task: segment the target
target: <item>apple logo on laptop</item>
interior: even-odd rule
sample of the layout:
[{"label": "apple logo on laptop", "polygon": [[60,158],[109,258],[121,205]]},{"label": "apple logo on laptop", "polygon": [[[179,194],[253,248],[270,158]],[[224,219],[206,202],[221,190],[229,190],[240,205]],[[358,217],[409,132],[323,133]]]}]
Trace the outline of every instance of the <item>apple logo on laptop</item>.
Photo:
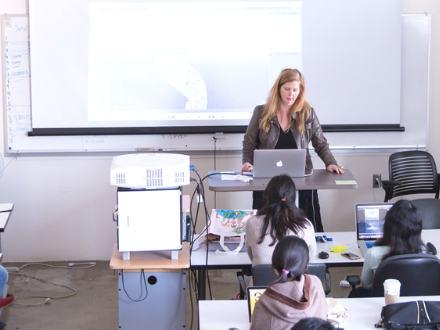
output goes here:
[{"label": "apple logo on laptop", "polygon": [[276,165],[278,167],[282,167],[283,166],[283,162],[281,160],[277,162]]}]

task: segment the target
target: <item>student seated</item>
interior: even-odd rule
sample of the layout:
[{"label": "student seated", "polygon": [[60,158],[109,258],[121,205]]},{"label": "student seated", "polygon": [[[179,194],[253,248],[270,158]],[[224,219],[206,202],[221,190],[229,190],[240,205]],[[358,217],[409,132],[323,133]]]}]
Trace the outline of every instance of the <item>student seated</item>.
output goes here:
[{"label": "student seated", "polygon": [[363,287],[356,288],[356,297],[367,296],[371,296],[371,288],[373,281],[374,274],[381,261],[387,258],[395,255],[419,253],[426,253],[426,247],[421,238],[422,226],[422,220],[420,214],[415,206],[409,200],[398,200],[393,206],[386,215],[384,223],[383,237],[377,241],[373,247],[369,249],[365,257],[361,278]]},{"label": "student seated", "polygon": [[295,205],[296,193],[295,185],[292,179],[286,175],[279,175],[272,178],[269,182],[263,194],[264,207],[259,210],[257,215],[250,218],[246,224],[246,250],[253,265],[264,264],[270,264],[273,252],[276,245],[283,237],[290,235],[298,236],[304,239],[308,247],[310,259],[314,259],[316,254],[316,246],[315,231],[313,225]]},{"label": "student seated", "polygon": [[255,305],[254,311],[252,315],[251,330],[290,330],[292,326],[300,320],[307,317],[317,317],[326,320],[327,312],[326,298],[322,284],[319,278],[313,275],[304,274],[308,270],[309,257],[309,253],[307,245],[304,240],[296,236],[286,236],[279,241],[274,250],[272,258],[272,266],[278,276],[277,280],[270,284]]}]

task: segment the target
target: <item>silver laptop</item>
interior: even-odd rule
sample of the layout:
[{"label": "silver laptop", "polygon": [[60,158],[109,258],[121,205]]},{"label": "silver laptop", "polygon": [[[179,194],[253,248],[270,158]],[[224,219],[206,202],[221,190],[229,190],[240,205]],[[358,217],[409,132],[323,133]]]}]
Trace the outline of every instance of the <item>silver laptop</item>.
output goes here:
[{"label": "silver laptop", "polygon": [[355,209],[356,229],[358,245],[364,257],[369,249],[375,244],[376,240],[382,238],[383,234],[383,226],[385,217],[387,213],[393,205],[393,203],[361,203],[355,204]]},{"label": "silver laptop", "polygon": [[255,178],[271,178],[277,175],[284,174],[288,175],[291,177],[305,177],[305,171],[306,149],[258,149],[254,151],[253,176]]}]

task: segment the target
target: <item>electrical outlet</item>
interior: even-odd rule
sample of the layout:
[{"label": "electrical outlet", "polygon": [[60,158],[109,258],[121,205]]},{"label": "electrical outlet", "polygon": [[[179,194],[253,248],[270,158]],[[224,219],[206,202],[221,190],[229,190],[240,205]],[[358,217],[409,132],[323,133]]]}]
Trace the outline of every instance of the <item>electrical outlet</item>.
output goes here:
[{"label": "electrical outlet", "polygon": [[381,186],[381,174],[373,174],[373,188],[380,188]]}]

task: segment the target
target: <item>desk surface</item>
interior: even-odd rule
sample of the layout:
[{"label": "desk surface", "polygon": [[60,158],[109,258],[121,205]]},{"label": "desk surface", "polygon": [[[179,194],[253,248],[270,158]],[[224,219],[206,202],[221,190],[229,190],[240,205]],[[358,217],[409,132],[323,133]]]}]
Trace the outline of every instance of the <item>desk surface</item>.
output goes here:
[{"label": "desk surface", "polygon": [[141,269],[148,270],[171,270],[186,269],[190,267],[189,248],[189,243],[185,241],[182,245],[182,250],[178,252],[178,259],[171,259],[171,251],[148,251],[130,252],[130,260],[123,260],[121,251],[119,253],[116,242],[114,245],[112,255],[110,262],[110,268],[114,269],[137,270]]},{"label": "desk surface", "polygon": [[[213,300],[211,301],[199,301],[199,318],[200,330],[226,330],[231,328],[235,328],[239,330],[248,330],[250,326],[248,315],[247,300]],[[383,306],[385,305],[383,296],[378,298],[336,298],[335,300],[347,309],[348,319],[339,325],[346,330],[358,330],[375,329],[374,324],[380,321],[380,314]],[[440,301],[440,296],[424,296],[422,297],[400,297],[400,302],[420,300],[433,301]]]},{"label": "desk surface", "polygon": [[1,204],[0,205],[0,232],[4,232],[6,226],[13,209],[13,203],[3,203]]},{"label": "desk surface", "polygon": [[[329,259],[319,259],[317,256],[309,262],[314,263],[325,263],[328,267],[341,266],[353,266],[362,265],[364,261],[363,256],[358,246],[355,231],[339,232],[316,233],[316,237],[324,235],[334,240],[326,243],[317,242],[317,253],[324,251],[329,253]],[[235,254],[208,252],[208,268],[233,269],[250,266],[251,262],[246,252],[242,252]],[[191,267],[206,267],[206,246],[202,246],[197,250],[193,251],[191,257]],[[430,242],[435,245],[440,254],[440,229],[422,230],[422,239],[425,243]],[[342,257],[340,253],[330,252],[332,246],[347,245],[347,252],[352,252],[362,257],[356,260],[352,260]]]},{"label": "desk surface", "polygon": [[[322,236],[323,233],[328,237],[333,239],[333,241],[325,243],[317,242],[317,253],[324,251],[329,252],[329,259],[320,259],[316,257],[309,262],[314,263],[325,263],[329,266],[339,266],[343,265],[352,266],[362,264],[364,260],[358,247],[356,240],[356,233],[352,231],[350,232],[338,232],[316,233],[316,236]],[[250,266],[251,262],[246,252],[242,252],[235,254],[208,252],[208,268],[240,268],[246,266]],[[206,246],[204,245],[198,249],[192,252],[191,259],[191,267],[206,266]],[[330,252],[330,248],[339,245],[347,245],[347,251],[356,253],[362,258],[357,260],[352,260],[342,257],[340,253]]]},{"label": "desk surface", "polygon": [[[344,169],[345,173],[341,174],[331,173],[324,169],[315,169],[313,174],[306,177],[296,178],[292,178],[295,183],[296,189],[300,190],[317,189],[353,189],[358,187],[357,183],[352,183],[355,179],[354,177],[348,169]],[[217,175],[214,173],[222,173],[220,170],[215,172],[209,172],[209,179],[208,181],[210,190],[220,192],[247,191],[261,191],[265,189],[270,178],[260,179],[255,179],[251,180],[247,183],[235,180],[221,180],[221,175]],[[235,171],[225,171],[225,173],[232,173]],[[337,184],[336,181],[341,182],[341,184]]]}]

